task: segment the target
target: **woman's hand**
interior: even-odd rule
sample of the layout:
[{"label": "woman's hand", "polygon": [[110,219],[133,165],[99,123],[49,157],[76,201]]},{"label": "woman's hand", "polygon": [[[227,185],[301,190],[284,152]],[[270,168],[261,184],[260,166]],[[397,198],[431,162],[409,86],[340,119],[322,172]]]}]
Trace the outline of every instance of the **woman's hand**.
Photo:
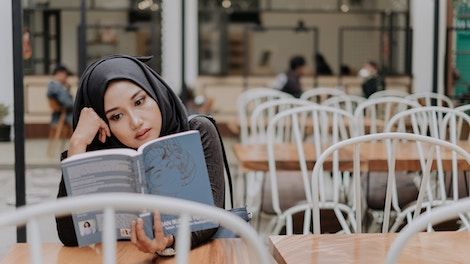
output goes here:
[{"label": "woman's hand", "polygon": [[70,145],[68,153],[69,157],[79,153],[82,153],[86,151],[86,147],[91,143],[96,135],[97,133],[99,136],[99,140],[104,143],[107,137],[111,136],[110,130],[108,126],[104,120],[100,118],[92,108],[85,107],[81,111],[79,120],[76,128],[71,137],[70,141]]},{"label": "woman's hand", "polygon": [[132,222],[131,233],[131,242],[141,251],[147,253],[156,253],[157,251],[161,251],[168,247],[172,246],[174,242],[174,238],[172,235],[168,236],[164,236],[163,228],[161,224],[159,212],[154,212],[154,239],[150,240],[145,233],[144,228],[143,220],[139,218]]}]

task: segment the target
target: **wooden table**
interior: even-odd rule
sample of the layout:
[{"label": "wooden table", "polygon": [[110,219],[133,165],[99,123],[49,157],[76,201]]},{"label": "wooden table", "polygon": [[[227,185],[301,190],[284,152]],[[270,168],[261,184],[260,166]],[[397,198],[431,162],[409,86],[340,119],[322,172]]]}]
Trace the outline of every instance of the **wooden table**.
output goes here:
[{"label": "wooden table", "polygon": [[[239,144],[235,144],[233,148],[240,165],[240,169],[246,171],[269,171],[267,145],[263,144],[251,144],[245,145]],[[278,144],[274,146],[274,151],[276,159],[276,169],[281,170],[300,170],[299,160],[296,147],[294,144]],[[312,170],[316,160],[316,156],[313,144],[304,144],[304,153],[308,168]],[[346,149],[339,152],[340,162],[340,168],[345,169],[352,168],[353,154],[354,153]],[[331,166],[331,162],[326,162],[323,167],[326,169]]]},{"label": "wooden table", "polygon": [[[240,239],[217,239],[190,251],[189,259],[191,263],[250,263],[250,259],[248,251],[244,242]],[[101,246],[80,248],[76,247],[65,247],[60,244],[50,243],[43,243],[43,263],[59,263],[70,264],[101,263],[103,255]],[[151,254],[142,253],[134,246],[129,242],[118,242],[116,263],[175,263],[175,257],[155,257]],[[5,257],[0,263],[5,264],[30,263],[29,248],[28,244],[16,244],[10,250]]]},{"label": "wooden table", "polygon": [[[389,248],[396,237],[396,233],[390,234],[354,234],[350,235],[338,234],[314,235],[271,236],[269,240],[271,252],[278,263],[321,263],[384,263]],[[398,263],[469,263],[470,259],[470,250],[468,250],[468,241],[470,241],[470,233],[466,232],[436,232],[434,233],[420,233],[411,238],[400,255]]]},{"label": "wooden table", "polygon": [[[234,144],[234,151],[242,170],[249,171],[269,171],[268,162],[267,145],[263,144],[249,144],[245,145],[239,144]],[[369,142],[360,144],[361,171],[388,171],[386,144],[383,142]],[[396,171],[416,171],[421,169],[420,165],[419,156],[415,142],[398,142],[395,147],[396,167]],[[277,144],[274,149],[276,160],[276,169],[281,170],[299,170],[299,161],[296,148],[294,144]],[[352,168],[354,146],[352,145],[339,151],[340,166],[343,170]],[[307,166],[311,169],[316,161],[316,157],[313,144],[304,144],[305,155],[307,162]],[[441,148],[441,157],[445,168],[449,168],[451,163],[451,151]],[[458,155],[459,169],[466,170],[470,169],[470,165]],[[470,144],[466,141],[459,141],[458,145],[470,152]],[[329,165],[327,162],[324,169],[328,169]]]}]

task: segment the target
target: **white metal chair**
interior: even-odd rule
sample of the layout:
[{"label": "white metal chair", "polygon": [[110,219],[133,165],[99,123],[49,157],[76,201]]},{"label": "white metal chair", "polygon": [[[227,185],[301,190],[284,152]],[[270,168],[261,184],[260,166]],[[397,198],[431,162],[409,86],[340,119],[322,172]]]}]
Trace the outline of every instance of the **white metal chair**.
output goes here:
[{"label": "white metal chair", "polygon": [[470,116],[464,112],[453,108],[434,106],[427,106],[418,108],[410,109],[398,113],[392,117],[386,125],[384,132],[406,132],[404,125],[400,126],[399,124],[407,123],[410,127],[412,133],[423,135],[428,135],[440,139],[449,141],[456,144],[459,139],[459,133],[457,121],[459,119],[461,127],[465,123],[470,126]]},{"label": "white metal chair", "polygon": [[[465,121],[460,118],[457,117],[457,138],[460,139],[464,139],[465,137],[462,132],[464,131],[463,124],[464,122]],[[460,106],[453,108],[457,111],[463,112],[467,114],[470,114],[470,104],[468,104]],[[467,140],[469,140],[470,142],[470,132],[465,136],[467,136]]]},{"label": "white metal chair", "polygon": [[[372,134],[375,133],[382,132],[391,117],[400,112],[412,108],[416,108],[421,107],[417,102],[411,101],[403,98],[397,97],[381,97],[383,98],[370,99],[358,105],[355,111],[354,116],[357,125],[357,129],[358,135]],[[370,128],[368,133],[366,133],[366,126]]]},{"label": "white metal chair", "polygon": [[[270,226],[275,234],[279,233],[286,220],[288,221],[286,229],[288,234],[292,232],[291,220],[285,218],[292,211],[302,205],[297,205],[287,209],[282,209],[280,205],[280,200],[277,183],[278,181],[277,177],[278,169],[276,166],[276,156],[274,150],[275,145],[281,143],[294,143],[299,160],[299,164],[302,181],[304,185],[305,199],[310,203],[311,195],[308,175],[309,173],[305,157],[304,143],[313,143],[314,151],[316,157],[320,156],[323,150],[330,145],[350,137],[354,132],[353,119],[352,115],[343,110],[322,106],[312,105],[310,106],[304,106],[284,111],[276,115],[269,123],[267,131],[267,143],[269,162],[269,178],[271,186],[271,200],[273,209],[276,215],[271,221]],[[338,201],[342,198],[341,188],[342,184],[341,175],[333,173],[332,178],[329,173],[325,178],[322,178],[322,197],[329,200]],[[280,133],[277,129],[279,123],[283,124],[285,129]],[[333,187],[328,189],[325,182],[331,182]],[[306,212],[305,219],[310,218],[310,213]],[[349,124],[348,128],[343,127],[345,123]],[[308,127],[310,127],[311,132],[307,134]]]},{"label": "white metal chair", "polygon": [[[446,197],[429,197],[426,188],[429,184],[431,165],[433,164],[435,151],[437,147],[450,150],[462,157],[470,164],[470,154],[460,147],[449,142],[430,137],[406,133],[379,133],[356,137],[335,144],[326,149],[317,160],[313,170],[311,182],[313,217],[313,229],[315,234],[320,234],[320,224],[319,209],[325,206],[331,206],[321,201],[321,185],[320,181],[323,169],[323,163],[338,151],[343,148],[354,145],[353,171],[354,201],[355,222],[356,226],[354,230],[360,234],[362,230],[362,208],[360,174],[360,143],[369,142],[373,142],[379,140],[385,141],[388,155],[388,166],[387,189],[385,201],[384,218],[382,232],[394,232],[406,217],[410,223],[419,215],[422,209],[431,210],[433,206],[445,204],[449,202]],[[422,144],[429,144],[427,151],[424,164],[421,164],[422,178],[420,183],[418,196],[413,206],[406,208],[402,210],[397,203],[397,195],[395,179],[395,170],[396,160],[394,155],[395,151],[394,143],[398,140],[402,140],[415,141],[417,145]],[[389,225],[392,205],[398,215],[391,229],[389,229]],[[452,170],[456,170],[457,163],[452,161]],[[309,229],[309,222],[306,222],[304,231]],[[306,210],[306,205],[302,208],[296,210]],[[333,156],[333,161],[335,160],[335,156]]]},{"label": "white metal chair", "polygon": [[157,210],[161,213],[179,215],[180,224],[176,238],[176,263],[188,263],[188,252],[190,248],[190,234],[189,223],[190,215],[213,221],[234,231],[246,242],[255,263],[269,263],[269,255],[261,240],[249,224],[240,218],[224,210],[194,202],[174,198],[126,193],[107,193],[63,198],[52,201],[20,208],[0,215],[0,226],[13,225],[22,225],[27,224],[29,232],[31,232],[31,259],[33,263],[42,263],[42,247],[39,233],[38,218],[47,215],[54,215],[58,216],[81,212],[85,210],[95,211],[104,210],[103,235],[103,263],[116,263],[116,234],[114,216],[116,210],[133,210],[140,209]]},{"label": "white metal chair", "polygon": [[330,98],[322,102],[322,105],[336,108],[344,110],[352,114],[353,115],[355,110],[359,104],[360,104],[367,100],[366,98],[359,96],[353,95],[349,95],[343,94],[345,95],[338,95]]},{"label": "white metal chair", "polygon": [[[259,144],[267,143],[267,129],[268,123],[274,116],[280,112],[297,107],[302,106],[312,105],[313,103],[307,101],[294,98],[289,98],[285,99],[278,99],[265,102],[257,106],[252,113],[249,129],[248,143]],[[261,195],[260,197],[262,185],[264,178],[264,172],[250,172],[245,175],[245,185],[246,205],[251,209],[255,216],[258,216],[259,209],[261,205],[263,197]],[[278,132],[285,128],[281,127],[284,124],[278,123]]]},{"label": "white metal chair", "polygon": [[437,107],[438,106],[453,108],[454,106],[452,100],[448,97],[442,94],[434,93],[415,93],[407,96],[404,98],[411,100],[416,101],[422,105],[425,106],[433,106],[433,99],[435,102]]},{"label": "white metal chair", "polygon": [[264,102],[276,99],[285,98],[293,98],[291,95],[271,88],[255,88],[244,91],[238,98],[237,101],[238,113],[240,125],[240,135],[241,143],[244,144],[248,141],[248,119],[254,109],[260,104]]},{"label": "white metal chair", "polygon": [[409,95],[409,93],[399,90],[385,89],[387,90],[378,91],[369,96],[368,100],[369,99],[375,99],[385,97],[398,97],[403,98]]},{"label": "white metal chair", "polygon": [[[470,198],[465,198],[467,199],[462,199],[451,204],[440,207],[433,210],[434,211],[427,212],[421,215],[416,219],[403,228],[397,237],[393,242],[388,251],[386,263],[393,264],[397,262],[400,253],[404,248],[408,240],[415,234],[427,228],[427,226],[437,224],[444,221],[453,219],[457,214],[462,220],[462,215],[470,213]],[[451,254],[453,253],[449,252]]]},{"label": "white metal chair", "polygon": [[315,87],[304,91],[301,96],[300,99],[310,101],[314,103],[320,104],[327,99],[331,97],[341,95],[345,95],[344,91],[341,90],[337,88],[323,87]]},{"label": "white metal chair", "polygon": [[[267,129],[268,122],[277,114],[283,111],[297,107],[304,106],[312,105],[314,103],[307,101],[303,100],[294,98],[286,98],[288,99],[281,98],[283,99],[272,100],[261,104],[256,107],[253,111],[251,115],[250,122],[250,132],[248,138],[248,143],[266,143]],[[283,129],[282,124],[278,124],[278,131],[281,131]]]}]

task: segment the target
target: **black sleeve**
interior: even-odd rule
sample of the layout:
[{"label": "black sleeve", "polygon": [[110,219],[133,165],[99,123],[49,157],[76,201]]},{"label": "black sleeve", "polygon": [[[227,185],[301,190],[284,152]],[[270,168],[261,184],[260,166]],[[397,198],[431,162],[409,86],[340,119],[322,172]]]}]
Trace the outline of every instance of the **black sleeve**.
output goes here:
[{"label": "black sleeve", "polygon": [[[65,246],[79,246],[77,241],[74,227],[72,218],[69,214],[68,216],[56,217],[56,226],[59,238]],[[66,188],[65,187],[63,175],[62,174],[61,180],[59,185],[59,189],[57,197],[58,198],[67,196]],[[68,156],[65,151],[61,156],[61,160]]]},{"label": "black sleeve", "polygon": [[[215,205],[220,208],[224,208],[225,200],[225,192],[224,165],[222,149],[219,139],[218,133],[213,123],[208,118],[200,116],[196,116],[190,120],[190,129],[199,131],[201,135],[201,139],[202,143],[212,191]],[[191,246],[195,247],[209,240],[214,235],[218,228],[214,229],[206,230],[192,233]]]}]

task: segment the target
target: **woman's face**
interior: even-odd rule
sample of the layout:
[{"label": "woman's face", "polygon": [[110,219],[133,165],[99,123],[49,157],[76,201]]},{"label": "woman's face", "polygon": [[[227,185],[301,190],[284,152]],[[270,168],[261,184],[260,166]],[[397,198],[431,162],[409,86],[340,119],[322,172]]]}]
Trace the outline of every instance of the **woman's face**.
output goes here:
[{"label": "woman's face", "polygon": [[142,89],[137,85],[132,82],[125,80],[111,82],[106,90],[104,98],[104,108],[106,117],[108,121],[111,132],[120,142],[129,147],[134,149],[151,140],[158,138],[160,134],[162,122],[162,118],[160,110],[155,100],[151,97]]}]

